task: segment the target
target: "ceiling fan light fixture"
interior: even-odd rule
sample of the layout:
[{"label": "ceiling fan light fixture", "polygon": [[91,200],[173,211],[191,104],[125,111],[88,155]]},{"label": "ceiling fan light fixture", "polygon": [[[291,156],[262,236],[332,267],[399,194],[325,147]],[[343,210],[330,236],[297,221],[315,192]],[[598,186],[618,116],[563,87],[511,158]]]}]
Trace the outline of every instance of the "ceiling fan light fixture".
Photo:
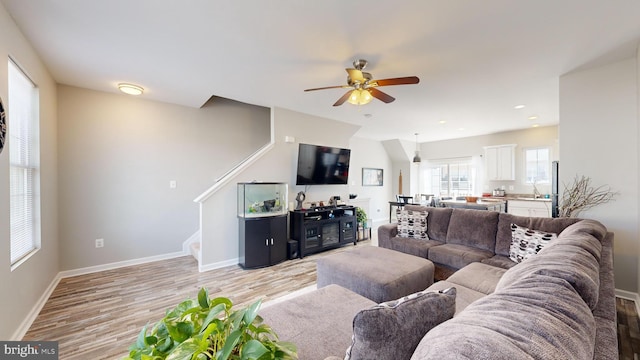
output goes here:
[{"label": "ceiling fan light fixture", "polygon": [[138,96],[136,95],[141,95],[144,91],[145,90],[141,87],[136,85],[125,83],[119,83],[118,86],[119,90],[126,94],[133,95]]},{"label": "ceiling fan light fixture", "polygon": [[368,90],[364,89],[354,89],[351,93],[347,101],[351,104],[356,105],[364,105],[369,103],[372,99],[373,98],[371,94]]}]

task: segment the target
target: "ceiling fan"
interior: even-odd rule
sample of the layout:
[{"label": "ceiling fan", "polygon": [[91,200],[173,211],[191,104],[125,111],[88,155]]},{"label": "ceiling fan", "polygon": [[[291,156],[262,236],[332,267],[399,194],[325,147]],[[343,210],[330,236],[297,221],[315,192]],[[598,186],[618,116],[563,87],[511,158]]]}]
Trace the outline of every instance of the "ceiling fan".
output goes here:
[{"label": "ceiling fan", "polygon": [[347,88],[351,89],[335,102],[332,106],[340,106],[346,101],[355,105],[363,105],[369,103],[374,97],[385,103],[389,103],[394,102],[395,98],[377,89],[379,87],[383,86],[398,85],[415,84],[419,83],[419,78],[415,76],[375,80],[370,73],[361,71],[368,65],[367,60],[360,59],[352,61],[354,68],[346,68],[348,75],[346,85],[342,85],[314,88],[304,90],[305,92],[312,91],[339,88]]}]

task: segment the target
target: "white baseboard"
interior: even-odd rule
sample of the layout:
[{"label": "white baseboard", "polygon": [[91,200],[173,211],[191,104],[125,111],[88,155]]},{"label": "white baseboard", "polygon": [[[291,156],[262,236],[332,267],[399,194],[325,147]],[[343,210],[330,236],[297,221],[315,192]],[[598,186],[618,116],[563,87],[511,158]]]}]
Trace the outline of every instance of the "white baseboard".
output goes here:
[{"label": "white baseboard", "polygon": [[172,259],[178,257],[190,255],[188,254],[190,253],[181,251],[177,252],[159,255],[136,259],[128,260],[117,262],[70,270],[62,271],[58,274],[62,278],[88,274],[102,271],[111,270],[123,267],[148,263],[163,260]]},{"label": "white baseboard", "polygon": [[21,341],[31,326],[53,292],[57,286],[61,278],[60,274],[57,274],[45,291],[31,310],[28,315],[16,330],[12,336],[11,341]]},{"label": "white baseboard", "polygon": [[201,263],[199,266],[199,272],[204,272],[221,268],[229,266],[236,265],[239,263],[239,258],[233,258],[235,259],[231,259],[218,262],[210,264],[202,265]]},{"label": "white baseboard", "polygon": [[627,291],[618,289],[615,289],[615,293],[616,297],[618,297],[629,300],[634,301],[637,313],[640,314],[640,295],[637,293]]}]

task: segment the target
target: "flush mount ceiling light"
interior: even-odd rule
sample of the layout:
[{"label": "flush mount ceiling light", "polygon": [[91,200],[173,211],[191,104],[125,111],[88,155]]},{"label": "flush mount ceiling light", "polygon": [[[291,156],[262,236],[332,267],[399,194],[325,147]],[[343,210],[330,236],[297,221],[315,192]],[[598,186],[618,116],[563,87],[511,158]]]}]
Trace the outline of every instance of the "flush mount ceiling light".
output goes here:
[{"label": "flush mount ceiling light", "polygon": [[372,99],[371,93],[368,90],[364,89],[356,89],[351,92],[351,93],[347,101],[351,104],[356,105],[364,105],[369,103]]},{"label": "flush mount ceiling light", "polygon": [[514,106],[514,109],[522,109],[526,106],[522,104]]},{"label": "flush mount ceiling light", "polygon": [[538,116],[532,115],[534,116],[530,116],[529,115],[528,120],[534,120],[538,119]]},{"label": "flush mount ceiling light", "polygon": [[415,155],[413,158],[412,162],[418,164],[422,161],[421,160],[419,153],[419,150],[418,145],[419,147],[418,140],[418,133],[415,133],[416,139],[416,148]]},{"label": "flush mount ceiling light", "polygon": [[136,85],[125,83],[120,83],[119,85],[118,83],[118,88],[124,93],[131,95],[140,95],[143,93],[144,89],[141,87]]}]

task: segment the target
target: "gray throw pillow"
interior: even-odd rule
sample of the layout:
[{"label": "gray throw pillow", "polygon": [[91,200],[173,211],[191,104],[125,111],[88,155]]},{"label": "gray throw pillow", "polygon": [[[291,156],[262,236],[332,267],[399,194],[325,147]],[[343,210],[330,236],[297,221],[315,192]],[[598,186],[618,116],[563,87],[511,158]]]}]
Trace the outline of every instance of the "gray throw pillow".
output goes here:
[{"label": "gray throw pillow", "polygon": [[426,290],[409,295],[400,299],[379,304],[367,309],[361,310],[353,319],[353,341],[346,354],[345,360],[362,360],[366,359],[387,360],[409,359],[420,341],[430,329],[453,317],[455,310],[456,289],[452,287],[442,291],[432,291]]}]

